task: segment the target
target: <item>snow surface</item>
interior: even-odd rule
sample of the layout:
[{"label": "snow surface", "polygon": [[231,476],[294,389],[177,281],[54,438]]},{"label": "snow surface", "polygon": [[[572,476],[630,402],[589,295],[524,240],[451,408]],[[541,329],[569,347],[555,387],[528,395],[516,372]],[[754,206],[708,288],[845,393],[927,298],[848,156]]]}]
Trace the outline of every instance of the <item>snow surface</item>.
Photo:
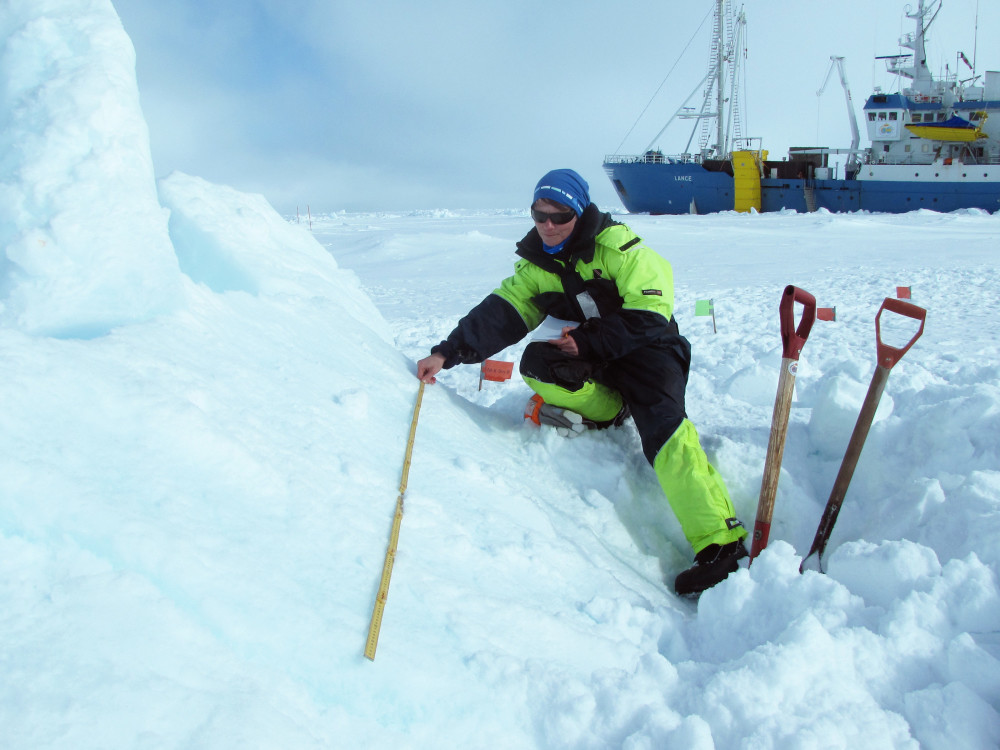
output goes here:
[{"label": "snow surface", "polygon": [[[921,212],[899,216],[810,214],[622,217],[675,265],[679,324],[694,346],[688,409],[747,526],[753,525],[781,356],[777,310],[783,286],[794,282],[837,310],[836,322],[817,322],[802,354],[769,549],[695,604],[673,597],[669,583],[692,559],[630,425],[569,440],[522,423],[528,388],[518,380],[479,386],[477,367],[454,368],[425,390],[410,468],[399,547],[375,662],[362,656],[398,490],[417,389],[413,364],[512,268],[512,244],[530,226],[526,210],[322,215],[309,227],[279,217],[263,199],[180,174],[155,182],[127,38],[108,0],[9,0],[0,23],[0,236],[0,404],[0,747],[36,748],[988,748],[1000,745],[1000,341],[999,215]],[[926,331],[892,373],[827,553],[828,574],[799,573],[875,366],[874,315],[897,285],[912,286],[914,302],[928,309]],[[719,333],[692,312],[702,298],[714,298]],[[884,320],[883,337],[912,335],[904,320]]]}]

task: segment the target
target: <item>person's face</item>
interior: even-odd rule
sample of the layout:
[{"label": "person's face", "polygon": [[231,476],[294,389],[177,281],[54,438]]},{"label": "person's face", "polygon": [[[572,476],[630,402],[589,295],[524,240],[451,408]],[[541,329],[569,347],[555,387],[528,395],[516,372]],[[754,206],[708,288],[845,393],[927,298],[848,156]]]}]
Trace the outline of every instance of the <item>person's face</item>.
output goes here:
[{"label": "person's face", "polygon": [[[533,204],[532,209],[535,225],[545,244],[551,247],[558,245],[569,237],[576,225],[577,217],[574,211],[567,206],[547,199],[541,199]],[[559,224],[544,215],[549,214],[559,218],[571,213],[572,217],[567,223]],[[539,221],[540,217],[545,219],[544,223]]]}]

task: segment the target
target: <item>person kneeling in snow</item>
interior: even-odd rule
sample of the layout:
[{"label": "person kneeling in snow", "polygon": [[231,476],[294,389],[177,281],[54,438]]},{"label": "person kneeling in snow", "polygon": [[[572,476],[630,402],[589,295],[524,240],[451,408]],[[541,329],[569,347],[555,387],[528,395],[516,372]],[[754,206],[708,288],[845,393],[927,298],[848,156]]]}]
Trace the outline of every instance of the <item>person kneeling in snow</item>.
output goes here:
[{"label": "person kneeling in snow", "polygon": [[619,425],[631,416],[640,434],[643,450],[695,553],[695,565],[676,576],[675,592],[691,597],[721,581],[737,568],[739,559],[748,555],[742,539],[748,534],[737,518],[723,479],[708,462],[694,426],[685,416],[685,392],[690,363],[690,347],[673,318],[673,285],[671,264],[645,245],[633,231],[590,202],[588,185],[576,171],[562,169],[549,172],[537,183],[530,211],[535,227],[517,244],[515,272],[461,320],[448,337],[417,363],[417,377],[425,383],[436,383],[436,373],[460,363],[479,363],[522,339],[548,316],[579,324],[563,327],[561,339],[531,342],[524,350],[519,371],[535,393],[524,414],[538,424],[554,425],[564,436]]}]

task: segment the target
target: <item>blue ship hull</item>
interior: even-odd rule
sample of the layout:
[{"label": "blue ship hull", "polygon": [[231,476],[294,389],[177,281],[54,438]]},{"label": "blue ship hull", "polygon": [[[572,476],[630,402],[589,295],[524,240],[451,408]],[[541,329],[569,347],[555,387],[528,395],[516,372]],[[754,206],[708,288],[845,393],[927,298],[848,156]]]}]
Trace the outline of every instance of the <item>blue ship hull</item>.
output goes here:
[{"label": "blue ship hull", "polygon": [[957,182],[935,183],[923,183],[867,180],[860,181],[861,189],[860,209],[876,212],[899,213],[921,209],[927,209],[942,212],[973,208],[993,212],[1000,210],[1000,182],[961,183]]},{"label": "blue ship hull", "polygon": [[649,163],[637,162],[618,164],[609,169],[609,174],[623,204],[630,213],[670,214],[707,213],[734,210],[734,184],[732,176],[724,172],[712,172],[695,163]]},{"label": "blue ship hull", "polygon": [[[841,179],[796,179],[762,178],[761,183],[761,212],[788,210],[803,212],[820,209],[836,212],[866,211],[890,213],[901,213],[922,209],[946,212],[960,209],[975,208],[992,212],[1000,210],[1000,182],[923,182]],[[607,164],[609,175],[624,206],[631,213],[667,214],[708,213],[734,210],[734,178],[726,172],[709,170],[696,163],[635,163]],[[809,205],[809,187],[814,205]]]}]

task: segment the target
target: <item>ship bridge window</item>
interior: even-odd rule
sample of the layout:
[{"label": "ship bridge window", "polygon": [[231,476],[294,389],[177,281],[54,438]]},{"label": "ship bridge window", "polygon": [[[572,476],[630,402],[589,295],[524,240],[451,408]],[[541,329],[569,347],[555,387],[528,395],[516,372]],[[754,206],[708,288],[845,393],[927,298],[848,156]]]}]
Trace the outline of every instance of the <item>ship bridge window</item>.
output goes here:
[{"label": "ship bridge window", "polygon": [[890,112],[889,115],[889,120],[892,121],[896,121],[897,119],[897,112]]},{"label": "ship bridge window", "polygon": [[881,122],[887,119],[887,113],[883,111],[878,113],[878,118]]},{"label": "ship bridge window", "polygon": [[868,115],[868,120],[874,122],[876,119],[876,113],[874,112],[869,112]]},{"label": "ship bridge window", "polygon": [[921,122],[922,120],[922,115],[919,113],[913,113],[912,116],[912,122],[916,123],[917,122]]}]

